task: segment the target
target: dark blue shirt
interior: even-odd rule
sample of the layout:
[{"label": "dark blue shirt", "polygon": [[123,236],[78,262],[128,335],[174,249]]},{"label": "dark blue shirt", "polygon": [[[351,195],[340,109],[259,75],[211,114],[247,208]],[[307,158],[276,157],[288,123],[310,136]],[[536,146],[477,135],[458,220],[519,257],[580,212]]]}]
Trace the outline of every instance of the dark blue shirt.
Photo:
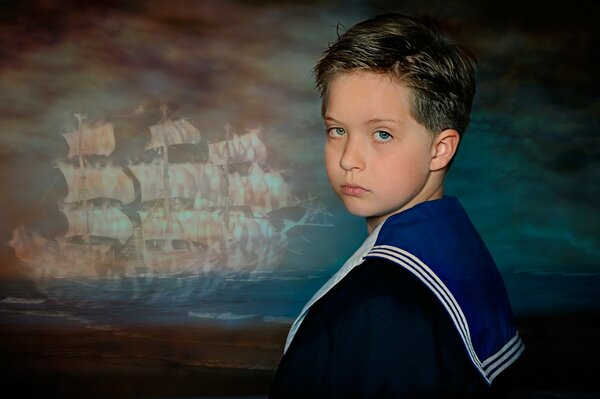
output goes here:
[{"label": "dark blue shirt", "polygon": [[368,398],[404,397],[411,398],[484,398],[496,394],[491,382],[520,355],[523,347],[515,327],[504,286],[492,258],[457,199],[445,197],[439,200],[426,202],[390,217],[372,233],[358,250],[309,303],[291,329],[287,351],[279,367],[271,393],[272,398],[314,397],[333,398],[363,397]]}]

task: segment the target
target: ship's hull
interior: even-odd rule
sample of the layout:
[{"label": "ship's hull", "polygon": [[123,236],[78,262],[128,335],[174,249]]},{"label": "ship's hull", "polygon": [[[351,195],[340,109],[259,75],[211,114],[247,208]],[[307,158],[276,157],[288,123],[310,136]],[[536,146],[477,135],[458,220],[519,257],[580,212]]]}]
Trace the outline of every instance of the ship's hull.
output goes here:
[{"label": "ship's hull", "polygon": [[[178,249],[149,249],[138,255],[126,258],[107,242],[97,242],[89,243],[64,240],[54,241],[26,233],[24,229],[17,229],[10,244],[15,248],[17,258],[27,265],[39,291],[55,299],[80,302],[93,297],[107,295],[122,299],[156,299],[157,295],[169,297],[173,299],[182,298],[187,295],[204,295],[214,291],[228,278],[235,276],[250,276],[272,271],[282,260],[287,248],[287,239],[282,239],[272,242],[250,247],[237,244],[218,248],[197,247]],[[167,279],[176,279],[177,284],[168,286],[177,288],[176,292],[169,292],[161,282]],[[81,285],[87,286],[85,297],[81,297]]]}]

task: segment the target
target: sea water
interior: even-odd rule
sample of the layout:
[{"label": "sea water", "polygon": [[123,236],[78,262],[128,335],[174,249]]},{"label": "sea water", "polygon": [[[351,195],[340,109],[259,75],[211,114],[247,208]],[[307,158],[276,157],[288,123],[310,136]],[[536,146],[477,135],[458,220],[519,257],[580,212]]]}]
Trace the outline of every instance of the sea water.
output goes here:
[{"label": "sea water", "polygon": [[[52,292],[40,290],[29,280],[5,280],[0,288],[0,324],[21,326],[36,325],[58,326],[70,324],[111,326],[142,325],[199,325],[208,323],[226,326],[240,326],[246,323],[291,324],[304,305],[330,276],[325,273],[306,273],[298,271],[287,273],[266,273],[261,276],[227,277],[210,292],[194,291],[188,285],[202,283],[201,278],[184,282],[179,277],[166,277],[158,279],[148,286],[141,286],[140,281],[124,279],[117,281],[60,279],[52,283]],[[559,273],[519,270],[511,273],[503,273],[504,278],[513,308],[517,316],[565,314],[600,310],[599,273]]]},{"label": "sea water", "polygon": [[298,273],[272,273],[261,276],[227,277],[209,291],[195,290],[189,285],[203,285],[202,276],[189,278],[167,277],[156,279],[150,284],[131,278],[123,278],[116,281],[97,279],[78,280],[58,279],[42,289],[28,280],[7,280],[0,288],[0,324],[5,325],[9,324],[26,325],[59,325],[63,323],[97,324],[102,325],[158,325],[165,324],[190,325],[206,323],[220,323],[226,325],[239,324],[244,322],[290,324],[305,304],[329,276]]}]

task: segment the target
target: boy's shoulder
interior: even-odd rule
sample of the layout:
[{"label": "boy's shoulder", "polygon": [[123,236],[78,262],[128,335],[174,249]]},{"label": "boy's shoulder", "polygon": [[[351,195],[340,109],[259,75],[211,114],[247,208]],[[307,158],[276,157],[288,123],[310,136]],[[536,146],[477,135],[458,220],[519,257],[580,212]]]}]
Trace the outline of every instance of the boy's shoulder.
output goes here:
[{"label": "boy's shoulder", "polygon": [[[404,211],[390,216],[382,225],[377,237],[376,245],[394,245],[411,248],[422,247],[426,249],[435,245],[438,251],[441,245],[450,245],[458,248],[473,240],[479,245],[484,245],[478,232],[459,200],[455,197],[446,196],[438,199],[422,202]],[[447,236],[453,240],[446,240]]]},{"label": "boy's shoulder", "polygon": [[[464,262],[469,263],[476,257],[480,263],[483,259],[488,263],[494,264],[491,256],[479,233],[471,221],[465,210],[457,198],[445,196],[443,198],[420,203],[409,209],[389,217],[382,225],[377,235],[374,247],[395,247],[410,253],[427,263],[446,263],[450,258],[454,264]],[[452,270],[459,272],[455,265]]]},{"label": "boy's shoulder", "polygon": [[[336,337],[343,330],[345,335],[354,331],[358,337],[361,332],[372,332],[376,330],[401,330],[409,334],[431,333],[433,326],[446,326],[442,330],[458,337],[453,325],[444,308],[432,292],[407,270],[388,260],[379,258],[368,258],[354,268],[337,284],[312,307],[309,324],[328,328]],[[406,328],[407,323],[411,325],[410,329]]]},{"label": "boy's shoulder", "polygon": [[502,278],[490,252],[459,201],[453,197],[444,197],[440,199],[421,203],[403,212],[393,215],[384,222],[379,231],[373,245],[365,256],[365,259],[376,258],[385,259],[394,263],[412,274],[431,290],[451,309],[459,309],[466,308],[466,312],[479,313],[488,307],[493,308],[491,302],[501,302],[509,314],[510,307]]},{"label": "boy's shoulder", "polygon": [[439,200],[424,202],[404,212],[393,215],[384,222],[373,245],[364,258],[383,258],[410,272],[432,291],[446,309],[467,347],[467,351],[480,372],[488,382],[518,357],[524,348],[517,333],[511,308],[502,278],[486,246],[461,205],[455,198],[445,197]]},{"label": "boy's shoulder", "polygon": [[420,301],[405,301],[417,297],[430,297],[430,291],[420,283],[413,275],[389,260],[378,258],[367,258],[359,265],[350,271],[332,290],[334,295],[348,308],[352,306],[368,306],[373,303],[382,302],[403,306],[416,304]]}]

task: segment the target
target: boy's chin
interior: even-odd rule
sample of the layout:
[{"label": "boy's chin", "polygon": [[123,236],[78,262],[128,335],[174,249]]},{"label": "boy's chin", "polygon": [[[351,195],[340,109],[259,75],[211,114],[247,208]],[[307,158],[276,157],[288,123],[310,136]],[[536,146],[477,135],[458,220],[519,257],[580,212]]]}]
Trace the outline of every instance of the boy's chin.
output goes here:
[{"label": "boy's chin", "polygon": [[364,207],[357,206],[354,204],[349,204],[345,202],[344,203],[345,209],[351,214],[358,217],[363,217],[369,219],[369,218],[380,217],[377,213],[367,209],[364,209]]},{"label": "boy's chin", "polygon": [[380,210],[368,209],[364,207],[358,206],[355,204],[344,202],[344,205],[347,211],[354,216],[366,218],[367,222],[374,222],[378,220],[382,220],[394,214],[398,213],[402,211],[402,209],[394,209],[382,211]]}]

